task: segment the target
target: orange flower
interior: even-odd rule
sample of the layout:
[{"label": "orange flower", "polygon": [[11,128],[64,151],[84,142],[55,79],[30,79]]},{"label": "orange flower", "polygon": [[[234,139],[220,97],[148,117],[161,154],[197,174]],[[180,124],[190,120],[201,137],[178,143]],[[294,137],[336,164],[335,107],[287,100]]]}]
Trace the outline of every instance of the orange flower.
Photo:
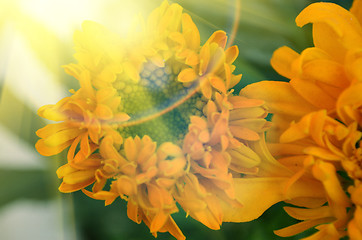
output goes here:
[{"label": "orange flower", "polygon": [[[361,115],[361,72],[362,54],[361,1],[354,2],[350,12],[332,3],[316,3],[309,6],[300,13],[296,20],[298,26],[302,26],[308,23],[313,23],[313,33],[314,47],[305,49],[300,55],[286,46],[276,50],[271,60],[272,65],[278,73],[290,79],[288,83],[284,82],[266,81],[254,84],[245,88],[241,93],[245,96],[263,99],[273,114],[273,129],[268,136],[271,143],[267,144],[272,154],[285,169],[280,168],[279,174],[283,173],[290,177],[283,187],[290,194],[301,187],[297,185],[309,182],[317,195],[309,195],[307,191],[283,201],[297,207],[285,207],[286,212],[291,216],[302,221],[297,224],[275,231],[277,235],[285,237],[292,236],[315,226],[318,231],[307,239],[339,239],[345,236],[355,239],[361,239],[361,211],[359,199],[361,170]],[[281,199],[280,192],[274,188],[273,199]],[[263,164],[263,155],[259,164]],[[270,170],[267,175],[271,174]]]},{"label": "orange flower", "polygon": [[122,155],[114,146],[111,138],[102,141],[100,152],[105,161],[115,162],[114,167],[117,171],[113,176],[114,180],[112,181],[110,191],[100,190],[90,192],[83,189],[83,192],[96,199],[106,200],[107,205],[111,203],[119,196],[128,201],[127,212],[130,219],[138,223],[144,222],[149,226],[151,233],[157,236],[157,232],[169,231],[172,235],[178,239],[185,239],[182,233],[173,220],[170,215],[178,211],[175,201],[172,194],[175,190],[175,185],[179,178],[184,175],[186,166],[186,160],[180,148],[173,144],[168,142],[164,143],[156,150],[156,143],[151,140],[147,135],[141,139],[138,137],[126,139],[124,145],[124,152]]},{"label": "orange flower", "polygon": [[[290,192],[283,190],[278,198],[263,200],[263,207],[259,210],[242,208],[242,203],[250,204],[250,195],[243,189],[253,185],[257,190],[263,189],[264,182],[269,180],[272,173],[279,178],[268,186],[274,189],[281,184],[288,184],[293,173],[282,173],[286,168],[267,155],[263,134],[270,125],[264,118],[268,115],[263,101],[239,96],[232,96],[232,88],[240,81],[241,75],[234,75],[234,62],[238,54],[238,48],[234,46],[226,49],[226,32],[216,31],[204,45],[200,47],[200,35],[190,16],[184,12],[180,5],[164,1],[159,8],[155,9],[145,22],[135,22],[142,27],[131,29],[129,33],[118,36],[97,23],[87,21],[82,24],[82,30],[74,34],[76,49],[75,57],[78,62],[64,67],[65,71],[80,82],[80,90],[71,90],[72,95],[53,105],[47,105],[39,110],[39,115],[48,119],[63,122],[47,126],[37,132],[40,139],[35,146],[42,155],[55,155],[70,146],[66,164],[58,169],[57,174],[63,180],[59,191],[70,192],[80,190],[91,198],[105,201],[107,206],[119,197],[128,202],[127,214],[130,219],[138,223],[144,222],[155,237],[158,232],[169,232],[178,239],[185,238],[170,215],[178,211],[177,202],[191,216],[211,229],[219,229],[222,222],[229,221],[238,222],[260,216],[265,209],[276,202],[297,196],[320,196],[314,192],[320,185],[310,190],[306,188],[311,183],[297,182],[292,186],[299,186]],[[257,176],[259,182],[254,185],[248,177]]]},{"label": "orange flower", "polygon": [[194,54],[189,54],[184,63],[191,66],[191,68],[186,68],[179,73],[178,80],[188,86],[197,81],[200,86],[202,94],[208,99],[212,98],[214,89],[221,93],[226,94],[226,91],[236,85],[240,81],[241,75],[233,75],[232,73],[236,67],[232,64],[238,55],[239,51],[236,45],[225,50],[227,38],[225,32],[221,31],[216,31],[207,41],[202,47],[197,58]]},{"label": "orange flower", "polygon": [[[73,73],[81,83],[81,89],[76,92],[71,96],[63,99],[54,105],[46,105],[39,109],[38,114],[43,117],[50,120],[63,122],[54,124],[50,124],[43,128],[37,131],[37,135],[42,138],[36,144],[37,151],[45,156],[49,156],[57,154],[62,151],[70,145],[74,148],[78,145],[79,141],[75,140],[81,136],[81,148],[79,152],[84,157],[88,157],[91,153],[90,149],[95,148],[101,138],[106,134],[111,135],[118,144],[122,144],[122,137],[114,129],[111,125],[112,122],[119,122],[126,121],[130,118],[127,114],[117,111],[120,101],[120,97],[116,96],[116,92],[111,89],[105,89],[96,92],[90,84],[90,75],[88,71],[77,72],[73,69]],[[68,160],[74,156],[68,155]]]},{"label": "orange flower", "polygon": [[[293,123],[282,135],[280,139],[281,143],[277,144],[270,144],[272,153],[278,157],[279,162],[287,167],[296,171],[294,178],[307,179],[315,179],[322,182],[325,194],[324,200],[329,204],[322,206],[323,202],[322,200],[319,206],[304,206],[302,209],[289,207],[285,209],[289,215],[304,221],[295,225],[276,231],[276,234],[282,236],[292,236],[312,227],[323,223],[327,225],[318,226],[319,232],[315,234],[315,238],[319,236],[339,238],[347,234],[345,231],[352,212],[347,213],[348,209],[352,206],[349,198],[345,193],[345,187],[340,181],[337,171],[342,171],[346,170],[350,176],[353,172],[346,169],[346,165],[351,166],[351,169],[358,170],[352,167],[352,162],[362,161],[355,158],[361,150],[355,147],[362,135],[356,128],[356,124],[352,124],[348,128],[341,123],[327,116],[325,110],[321,110],[304,116],[299,122]],[[301,206],[297,202],[296,206]]]},{"label": "orange flower", "polygon": [[362,80],[361,70],[362,57],[361,53],[362,43],[362,29],[361,24],[358,20],[358,15],[354,16],[361,4],[357,1],[354,5],[353,11],[350,12],[335,4],[329,3],[318,3],[312,4],[302,11],[296,19],[297,26],[302,26],[308,23],[313,23],[313,33],[314,47],[305,49],[300,55],[287,47],[282,47],[275,52],[271,60],[271,64],[278,73],[290,79],[289,83],[270,81],[259,82],[246,87],[241,93],[246,96],[265,100],[272,113],[274,113],[274,131],[269,138],[275,141],[287,127],[290,121],[299,119],[306,114],[321,109],[326,109],[329,115],[336,117],[336,108],[337,100],[344,90],[350,86]]},{"label": "orange flower", "polygon": [[[258,155],[263,153],[253,146],[262,144],[264,131],[270,126],[264,118],[267,114],[263,101],[237,96],[224,96],[215,92],[215,100],[210,100],[204,109],[205,117],[191,117],[191,122],[189,126],[189,131],[185,137],[183,149],[190,161],[190,173],[185,176],[184,184],[179,185],[176,198],[182,207],[194,218],[213,229],[219,229],[222,222],[239,222],[248,219],[252,220],[259,216],[265,209],[254,211],[256,209],[249,205],[249,192],[240,189],[251,184],[240,174],[257,174],[261,166],[261,172],[266,171]],[[283,168],[274,160],[276,168]],[[270,206],[268,201],[264,206]],[[288,181],[285,177],[282,181]],[[270,166],[274,164],[265,163]]]},{"label": "orange flower", "polygon": [[[187,155],[190,160],[191,172],[196,175],[187,176],[185,180],[185,186],[180,186],[180,191],[177,199],[183,207],[190,215],[210,228],[215,229],[219,229],[223,220],[223,216],[220,204],[217,196],[227,199],[231,202],[235,199],[232,174],[229,172],[230,156],[225,150],[235,144],[239,144],[237,140],[233,138],[228,127],[228,121],[230,104],[220,95],[216,93],[217,100],[220,108],[220,113],[215,102],[210,100],[205,108],[207,119],[200,117],[192,116],[189,126],[189,130],[184,139],[183,150]],[[205,202],[200,207],[196,208],[189,205],[188,201],[196,201]],[[242,206],[236,201],[234,201],[233,206]],[[215,191],[219,193],[211,195]],[[194,194],[189,192],[194,190]]]}]

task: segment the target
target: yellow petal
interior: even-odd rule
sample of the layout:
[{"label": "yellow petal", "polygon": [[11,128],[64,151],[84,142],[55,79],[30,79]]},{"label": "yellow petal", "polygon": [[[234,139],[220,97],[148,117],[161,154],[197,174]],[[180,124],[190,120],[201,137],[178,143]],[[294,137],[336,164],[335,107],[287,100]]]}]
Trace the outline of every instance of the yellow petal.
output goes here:
[{"label": "yellow petal", "polygon": [[44,144],[50,147],[55,147],[59,145],[61,145],[71,140],[82,134],[81,133],[85,131],[75,128],[71,128],[73,129],[67,129],[57,132],[52,135],[51,135],[44,139]]},{"label": "yellow petal", "polygon": [[206,99],[211,99],[212,95],[212,88],[208,80],[206,79],[202,79],[201,86],[201,91],[204,97],[208,98]]},{"label": "yellow petal", "polygon": [[296,219],[301,220],[315,219],[329,217],[333,217],[333,215],[329,206],[322,206],[322,207],[310,209],[306,208],[285,207],[284,206],[284,210],[292,217]]},{"label": "yellow petal", "polygon": [[189,52],[185,61],[185,64],[192,66],[194,66],[198,64],[199,62],[199,56],[194,52]]},{"label": "yellow petal", "polygon": [[219,31],[215,31],[210,37],[205,44],[209,44],[214,43],[219,44],[217,45],[223,49],[224,49],[226,45],[227,39],[226,33],[224,31],[218,30]]},{"label": "yellow petal", "polygon": [[304,153],[309,154],[307,155],[312,155],[322,159],[333,161],[340,161],[343,157],[342,158],[343,154],[341,151],[341,154],[342,156],[337,155],[332,152],[331,151],[324,148],[314,147],[308,147],[304,149]]},{"label": "yellow petal", "polygon": [[200,35],[198,29],[192,19],[187,13],[183,13],[182,16],[182,29],[184,37],[188,47],[192,50],[196,51],[199,49],[200,45]]},{"label": "yellow petal", "polygon": [[190,82],[194,81],[198,79],[198,77],[195,72],[194,69],[190,68],[187,68],[183,70],[179,73],[178,78],[178,80],[181,82]]},{"label": "yellow petal", "polygon": [[131,196],[137,194],[137,187],[135,181],[127,176],[123,175],[117,179],[117,189],[119,194],[123,194],[129,196]]},{"label": "yellow petal", "polygon": [[[324,196],[320,186],[306,181],[298,181],[290,188],[286,196],[283,189],[288,182],[290,178],[273,177],[271,178],[236,178],[234,179],[236,198],[243,206],[242,208],[236,211],[225,213],[225,221],[236,222],[245,222],[253,220],[259,217],[263,212],[276,203],[282,201],[299,197],[314,197],[316,198]],[[263,198],[259,197],[262,192]]]},{"label": "yellow petal", "polygon": [[360,48],[362,44],[361,26],[355,17],[349,12],[347,10],[336,4],[330,3],[314,3],[305,8],[296,19],[297,26],[302,26],[308,23],[314,23],[313,30],[313,38],[315,46],[323,49],[341,61],[343,61],[347,49]]},{"label": "yellow petal", "polygon": [[231,158],[231,163],[230,168],[236,169],[241,168],[252,168],[259,165],[259,164],[261,160],[259,156],[252,150],[248,147],[243,144],[241,144],[241,146],[237,148],[233,149],[231,149],[227,152],[230,154]]},{"label": "yellow petal", "polygon": [[139,213],[139,209],[137,204],[133,203],[133,201],[128,201],[127,206],[127,214],[128,218],[135,222],[139,224],[142,222],[142,218],[140,218]]},{"label": "yellow petal", "polygon": [[41,138],[46,138],[55,133],[70,128],[70,124],[65,122],[63,122],[61,123],[49,124],[42,128],[36,131],[36,135]]},{"label": "yellow petal", "polygon": [[73,184],[69,184],[62,182],[62,183],[59,188],[59,191],[63,193],[68,193],[77,191],[82,189],[88,186],[94,182],[94,179],[90,179],[84,182]]},{"label": "yellow petal", "polygon": [[67,74],[72,76],[76,78],[77,79],[81,78],[80,77],[81,72],[84,70],[80,65],[71,63],[71,64],[66,65],[62,66],[64,70]]},{"label": "yellow petal", "polygon": [[284,82],[272,81],[262,81],[247,86],[241,90],[240,95],[245,97],[264,100],[267,106],[271,113],[275,113],[296,116],[302,116],[310,112],[317,110],[317,108],[308,102],[303,98],[291,87],[289,83]]},{"label": "yellow petal", "polygon": [[211,76],[213,77],[209,77],[208,80],[209,80],[212,87],[213,87],[222,93],[226,93],[226,89],[225,82],[220,78],[216,76]]},{"label": "yellow petal", "polygon": [[112,118],[113,116],[113,112],[107,105],[101,104],[97,104],[97,106],[95,110],[95,113],[97,117],[103,120],[108,120]]},{"label": "yellow petal", "polygon": [[242,127],[247,128],[257,133],[261,133],[261,132],[265,131],[266,120],[261,118],[251,118],[247,119],[243,119],[235,120],[229,122],[230,126],[238,126]]},{"label": "yellow petal", "polygon": [[265,102],[263,100],[257,99],[251,99],[240,96],[232,96],[228,98],[228,101],[232,104],[234,109],[242,108],[246,109],[247,108],[256,107],[264,105]]},{"label": "yellow petal", "polygon": [[136,146],[135,141],[130,137],[125,140],[124,147],[126,157],[129,162],[133,162],[136,161],[136,155],[137,157],[138,150]]},{"label": "yellow petal", "polygon": [[319,81],[327,84],[333,86],[340,88],[344,88],[348,86],[349,82],[345,74],[345,70],[343,66],[335,61],[324,59],[317,59],[306,63],[303,67],[303,78],[307,79],[312,82]]},{"label": "yellow petal", "polygon": [[332,163],[322,162],[320,162],[316,163],[313,167],[312,171],[314,176],[323,183],[326,192],[331,201],[335,204],[339,205],[341,205],[336,207],[342,208],[340,209],[342,210],[346,210],[343,208],[350,206],[350,201],[343,189],[337,176],[336,170]]},{"label": "yellow petal", "polygon": [[106,136],[102,141],[100,145],[100,152],[103,158],[108,159],[116,159],[119,163],[121,166],[127,163],[128,163],[119,153],[113,144],[114,144],[112,137]]},{"label": "yellow petal", "polygon": [[273,55],[271,59],[271,64],[274,69],[281,75],[290,79],[294,77],[295,74],[292,69],[292,64],[299,56],[300,55],[288,47],[284,46],[274,51]]},{"label": "yellow petal", "polygon": [[227,64],[232,64],[236,59],[239,53],[239,50],[237,46],[235,45],[229,48],[225,51],[225,60]]},{"label": "yellow petal", "polygon": [[360,0],[354,0],[352,6],[350,10],[351,13],[356,17],[362,27],[362,1]]},{"label": "yellow petal", "polygon": [[317,225],[334,221],[336,219],[332,217],[328,217],[324,218],[316,219],[304,221],[290,226],[279,230],[275,230],[274,233],[279,236],[282,237],[288,237],[293,236],[300,233]]},{"label": "yellow petal", "polygon": [[123,67],[124,67],[124,70],[126,74],[129,78],[135,82],[138,82],[139,78],[140,78],[139,73],[139,69],[137,69],[137,67],[133,64],[129,62],[125,62]]},{"label": "yellow petal", "polygon": [[87,171],[77,171],[67,174],[63,177],[63,182],[68,184],[72,184],[72,185],[84,182],[86,182],[92,179],[94,182],[95,178],[95,171],[93,170],[89,170]]},{"label": "yellow petal", "polygon": [[150,232],[158,232],[164,225],[168,219],[168,215],[167,215],[162,211],[161,211],[157,213],[156,216],[152,219],[150,227]]},{"label": "yellow petal", "polygon": [[183,8],[178,4],[171,4],[166,10],[160,22],[159,31],[162,32],[168,31],[172,32],[176,32],[180,30],[179,29],[181,24],[181,19]]},{"label": "yellow petal", "polygon": [[159,187],[152,184],[147,184],[147,186],[148,198],[153,207],[158,208],[156,209],[161,209],[164,207],[164,203],[162,194],[163,194],[162,190]]},{"label": "yellow petal", "polygon": [[158,67],[160,67],[161,68],[165,66],[165,62],[163,57],[159,55],[156,55],[151,58],[150,59],[151,62]]},{"label": "yellow petal", "polygon": [[351,239],[362,239],[362,233],[359,227],[354,220],[353,220],[348,223],[348,235],[350,238]]},{"label": "yellow petal", "polygon": [[201,211],[190,213],[191,216],[209,228],[215,230],[219,230],[221,222],[217,220],[217,217],[208,209],[203,210],[205,211]]},{"label": "yellow petal", "polygon": [[69,98],[65,98],[57,103],[56,105],[45,105],[38,109],[38,115],[44,118],[54,121],[63,121],[67,120],[67,116],[62,112],[61,113],[60,107],[64,104],[69,100]]},{"label": "yellow petal", "polygon": [[266,113],[265,109],[261,108],[246,108],[242,109],[235,109],[231,110],[229,119],[231,120],[229,121],[239,120],[249,118],[255,118],[260,117],[266,114]]},{"label": "yellow petal", "polygon": [[179,176],[181,173],[182,175],[183,170],[185,167],[186,163],[186,159],[182,157],[178,157],[171,160],[169,160],[163,161],[159,163],[159,171],[165,176]]},{"label": "yellow petal", "polygon": [[252,130],[248,128],[240,126],[229,126],[231,132],[233,136],[238,138],[251,141],[255,141],[260,139],[260,138],[259,134]]},{"label": "yellow petal", "polygon": [[185,240],[186,238],[173,219],[169,215],[167,222],[165,224],[164,228],[167,229],[168,232],[178,240]]},{"label": "yellow petal", "polygon": [[160,159],[165,159],[168,157],[178,157],[182,156],[182,150],[176,145],[170,142],[166,142],[162,144],[161,144],[157,152],[157,154]]},{"label": "yellow petal", "polygon": [[115,90],[113,87],[108,87],[110,88],[103,88],[98,90],[96,94],[96,98],[98,103],[102,103],[112,97],[117,94],[116,88]]},{"label": "yellow petal", "polygon": [[362,122],[362,117],[359,110],[362,106],[362,83],[357,83],[346,89],[340,96],[337,101],[337,112],[339,116],[340,116],[344,123],[349,124],[350,124],[354,121],[356,121],[361,124]]},{"label": "yellow petal", "polygon": [[199,72],[199,76],[201,76],[205,74],[208,69],[208,67],[210,59],[210,44],[204,44],[200,50],[200,57]]},{"label": "yellow petal", "polygon": [[332,97],[326,92],[314,83],[304,80],[297,78],[295,78],[290,81],[290,85],[293,87],[296,92],[311,104],[320,109],[325,109],[330,110],[334,108],[335,108],[336,101],[337,100]]}]

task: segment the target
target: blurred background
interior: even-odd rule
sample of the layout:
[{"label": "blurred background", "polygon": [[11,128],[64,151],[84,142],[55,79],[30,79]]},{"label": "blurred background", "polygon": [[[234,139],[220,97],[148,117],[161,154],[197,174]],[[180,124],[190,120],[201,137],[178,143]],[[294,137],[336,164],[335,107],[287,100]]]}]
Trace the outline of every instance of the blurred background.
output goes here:
[{"label": "blurred background", "polygon": [[[56,169],[65,163],[65,153],[45,158],[37,153],[34,147],[37,140],[35,131],[49,123],[37,115],[37,109],[46,104],[53,104],[69,94],[68,90],[72,88],[78,89],[77,81],[65,74],[61,66],[73,62],[73,32],[80,27],[84,20],[96,21],[121,34],[127,30],[132,16],[139,13],[146,16],[163,1],[157,0],[136,0],[132,1],[118,0],[10,0],[0,0],[0,240],[94,240],[98,239],[111,240],[129,240],[154,239],[148,229],[143,223],[138,225],[127,218],[125,201],[118,200],[110,206],[104,207],[104,202],[91,199],[80,193],[60,194],[57,189],[60,183],[55,174]],[[303,8],[315,1],[307,0],[240,0],[240,12],[235,12],[236,0],[181,0],[168,2],[177,2],[190,14],[200,31],[203,43],[215,30],[221,29],[231,34],[234,25],[238,24],[234,42],[240,48],[240,54],[236,63],[236,73],[243,73],[242,82],[236,88],[238,90],[248,84],[266,79],[285,80],[273,71],[269,64],[273,51],[279,47],[286,45],[299,52],[308,46],[312,46],[311,27],[307,26],[301,29],[295,25],[294,19]],[[206,239],[215,240],[238,239],[258,240],[271,239],[283,239],[274,235],[272,231],[289,225],[294,221],[284,213],[280,204],[271,208],[259,219],[249,223],[224,223],[220,231],[212,231],[189,217],[186,221],[184,212],[172,215],[188,239]],[[348,8],[351,6],[352,0],[331,1]],[[158,239],[174,239],[168,234],[159,234]],[[298,239],[305,235],[301,234],[297,237],[284,239]]]}]

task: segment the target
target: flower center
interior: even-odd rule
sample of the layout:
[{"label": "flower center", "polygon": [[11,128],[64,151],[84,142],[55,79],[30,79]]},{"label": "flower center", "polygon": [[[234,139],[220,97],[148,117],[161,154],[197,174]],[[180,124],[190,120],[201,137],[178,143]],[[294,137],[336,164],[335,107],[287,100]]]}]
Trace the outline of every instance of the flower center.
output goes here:
[{"label": "flower center", "polygon": [[191,115],[201,116],[203,107],[206,103],[201,94],[196,92],[192,86],[188,88],[184,87],[183,84],[177,81],[177,76],[180,72],[180,68],[166,63],[164,67],[159,67],[150,62],[144,64],[140,74],[140,78],[139,82],[128,81],[116,82],[115,86],[118,90],[119,95],[122,97],[122,111],[128,114],[131,118],[130,120],[131,124],[118,128],[123,137],[131,137],[148,135],[159,144],[163,142],[167,142],[180,143],[184,136],[187,130]]}]

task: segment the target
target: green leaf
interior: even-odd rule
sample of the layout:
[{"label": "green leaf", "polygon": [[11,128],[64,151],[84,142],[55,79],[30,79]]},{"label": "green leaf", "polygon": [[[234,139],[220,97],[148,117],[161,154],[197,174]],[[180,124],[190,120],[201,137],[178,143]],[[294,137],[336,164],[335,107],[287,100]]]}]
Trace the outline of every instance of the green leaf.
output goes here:
[{"label": "green leaf", "polygon": [[7,128],[12,133],[19,138],[32,145],[34,145],[38,138],[35,134],[36,130],[44,126],[44,124],[40,117],[28,106],[21,100],[17,98],[15,94],[5,85],[2,89],[0,96],[0,124]]},{"label": "green leaf", "polygon": [[42,170],[14,170],[0,169],[0,208],[6,204],[14,201],[20,199],[35,199],[40,200],[49,199],[54,191],[52,190],[53,182],[49,181],[49,177],[47,172]]}]

